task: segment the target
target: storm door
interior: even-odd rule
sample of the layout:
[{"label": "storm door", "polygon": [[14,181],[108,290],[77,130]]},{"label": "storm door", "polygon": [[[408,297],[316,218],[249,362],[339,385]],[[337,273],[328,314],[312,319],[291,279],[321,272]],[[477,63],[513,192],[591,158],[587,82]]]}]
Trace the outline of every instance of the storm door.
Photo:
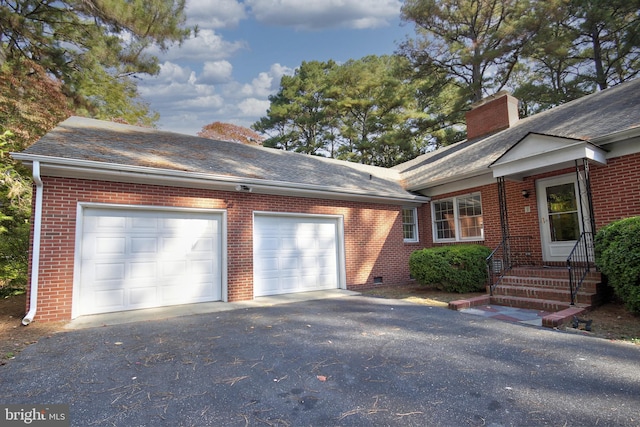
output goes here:
[{"label": "storm door", "polygon": [[578,199],[578,188],[575,175],[572,174],[536,181],[538,200],[538,207],[543,255],[543,261],[564,262],[575,245],[582,231],[582,224],[580,208],[581,204]]}]

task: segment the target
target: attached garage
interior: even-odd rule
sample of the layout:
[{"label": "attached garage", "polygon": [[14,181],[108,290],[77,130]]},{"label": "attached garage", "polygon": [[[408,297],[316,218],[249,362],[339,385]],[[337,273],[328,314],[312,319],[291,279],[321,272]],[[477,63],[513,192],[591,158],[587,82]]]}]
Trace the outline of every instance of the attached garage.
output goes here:
[{"label": "attached garage", "polygon": [[344,288],[344,262],[343,229],[341,217],[333,216],[293,215],[265,213],[255,213],[254,218],[254,296],[262,296],[340,288]]},{"label": "attached garage", "polygon": [[[271,149],[257,145],[240,144],[73,116],[62,122],[24,152],[10,154],[33,171],[34,197],[27,312],[21,323],[27,325],[35,319],[46,321],[64,321],[87,315],[115,313],[107,318],[118,318],[123,311],[215,301],[245,302],[255,297],[368,286],[381,275],[388,284],[402,283],[409,278],[405,268],[397,266],[417,245],[403,243],[400,212],[405,205],[419,207],[430,199],[406,190],[397,170]],[[199,311],[197,306],[184,311]]]},{"label": "attached garage", "polygon": [[76,253],[76,282],[74,286],[74,316],[201,302],[223,300],[223,240],[224,212],[188,210],[175,210],[133,207],[79,206]]}]

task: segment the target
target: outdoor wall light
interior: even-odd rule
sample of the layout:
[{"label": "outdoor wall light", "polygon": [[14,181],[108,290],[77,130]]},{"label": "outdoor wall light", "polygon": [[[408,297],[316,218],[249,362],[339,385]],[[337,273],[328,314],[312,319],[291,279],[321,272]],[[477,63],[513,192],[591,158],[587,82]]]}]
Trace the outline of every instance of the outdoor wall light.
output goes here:
[{"label": "outdoor wall light", "polygon": [[529,197],[529,193],[528,190],[524,189],[521,192],[521,193],[524,198],[528,198]]},{"label": "outdoor wall light", "polygon": [[248,186],[244,185],[237,185],[236,188],[237,191],[246,192],[251,192],[252,190],[252,188]]}]

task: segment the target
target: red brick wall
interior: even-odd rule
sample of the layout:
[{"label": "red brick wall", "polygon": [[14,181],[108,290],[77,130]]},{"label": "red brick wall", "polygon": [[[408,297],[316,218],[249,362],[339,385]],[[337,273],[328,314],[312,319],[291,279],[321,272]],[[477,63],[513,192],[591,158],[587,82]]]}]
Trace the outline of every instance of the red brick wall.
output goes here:
[{"label": "red brick wall", "polygon": [[[76,212],[77,201],[89,202],[226,209],[228,217],[228,294],[230,302],[253,298],[252,211],[265,211],[344,215],[344,220],[347,284],[350,289],[373,287],[373,277],[382,276],[385,284],[400,284],[408,281],[408,257],[413,250],[433,246],[430,204],[417,209],[420,242],[411,244],[403,243],[401,207],[397,206],[229,192],[116,183],[45,177],[44,208],[40,270],[40,287],[37,320],[69,320],[71,313]],[[640,214],[640,153],[608,160],[607,166],[591,166],[591,178],[597,229],[614,220]],[[575,172],[573,168],[528,177],[520,182],[508,181],[506,186],[511,236],[532,236],[532,257],[534,263],[542,263],[535,180]],[[491,184],[434,197],[434,200],[480,191],[482,202],[485,240],[480,243],[494,249],[502,239],[500,224],[497,184]],[[522,197],[522,190],[528,190],[529,198]]]},{"label": "red brick wall", "polygon": [[[346,262],[346,281],[349,288],[373,287],[373,277],[382,276],[385,285],[403,284],[409,280],[408,257],[413,250],[422,247],[423,243],[405,244],[403,240],[401,206],[266,195],[146,185],[117,183],[49,177],[43,177],[44,189],[38,305],[36,319],[40,321],[70,320],[71,315],[77,203],[84,202],[179,207],[225,209],[227,213],[228,267],[228,301],[253,299],[253,235],[253,211],[264,211],[340,215],[344,216],[344,231]],[[425,223],[419,222],[421,237],[425,235]]]},{"label": "red brick wall", "polygon": [[640,215],[640,153],[609,159],[606,166],[592,166],[590,170],[596,225],[596,230],[613,221],[624,218]]},{"label": "red brick wall", "polygon": [[[596,230],[617,219],[640,215],[640,153],[607,160],[606,166],[590,165],[590,173]],[[539,265],[543,264],[539,225],[540,221],[537,203],[536,180],[562,175],[575,174],[575,167],[560,170],[526,177],[523,181],[507,181],[506,186],[509,229],[511,236],[531,236],[532,263]],[[482,202],[485,238],[483,244],[494,249],[502,240],[497,187],[497,183],[433,197],[434,200],[478,192],[482,194]],[[425,224],[431,224],[431,207],[425,206]],[[433,243],[430,235],[424,240],[428,246],[437,245]],[[522,190],[527,190],[529,197],[525,198],[522,194]]]}]

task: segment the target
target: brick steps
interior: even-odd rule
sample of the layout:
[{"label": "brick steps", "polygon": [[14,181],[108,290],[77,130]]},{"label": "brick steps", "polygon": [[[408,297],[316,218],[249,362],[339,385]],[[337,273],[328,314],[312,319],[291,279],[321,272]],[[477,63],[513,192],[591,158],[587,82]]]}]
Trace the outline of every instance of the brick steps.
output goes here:
[{"label": "brick steps", "polygon": [[543,326],[554,328],[572,320],[574,316],[578,316],[601,302],[605,293],[605,288],[602,284],[600,273],[594,272],[588,272],[582,284],[574,306],[570,305],[571,300],[567,270],[563,268],[518,267],[510,271],[508,275],[503,277],[499,285],[495,287],[491,296],[487,295],[466,300],[453,301],[448,304],[450,309],[459,310],[476,306],[489,304],[540,310],[553,313],[544,317],[542,321]]},{"label": "brick steps", "polygon": [[[531,287],[551,289],[564,290],[569,291],[569,281],[567,277],[563,278],[542,278],[513,276],[505,276],[498,287],[506,286],[517,287]],[[585,279],[582,283],[580,290],[584,292],[598,292],[598,287],[601,282],[600,280]]]},{"label": "brick steps", "polygon": [[[515,297],[528,299],[549,300],[564,302],[568,305],[572,299],[567,284],[567,288],[556,288],[503,285],[498,286],[494,291],[494,297]],[[599,300],[597,292],[591,292],[584,290],[580,290],[576,296],[576,303],[591,305],[597,304]]]},{"label": "brick steps", "polygon": [[494,295],[490,297],[490,299],[492,304],[513,307],[523,308],[553,312],[565,309],[570,307],[570,301],[562,301],[549,299],[545,299],[522,297],[503,295]]},{"label": "brick steps", "polygon": [[500,305],[533,309],[552,312],[542,318],[542,327],[557,328],[573,320],[574,316],[579,316],[589,311],[590,307],[585,305],[577,304],[573,306],[558,301],[544,300],[539,300],[528,298],[522,298],[512,297],[508,299],[492,297],[493,296],[486,295],[463,300],[451,301],[448,305],[448,309],[459,310],[484,305]]}]

